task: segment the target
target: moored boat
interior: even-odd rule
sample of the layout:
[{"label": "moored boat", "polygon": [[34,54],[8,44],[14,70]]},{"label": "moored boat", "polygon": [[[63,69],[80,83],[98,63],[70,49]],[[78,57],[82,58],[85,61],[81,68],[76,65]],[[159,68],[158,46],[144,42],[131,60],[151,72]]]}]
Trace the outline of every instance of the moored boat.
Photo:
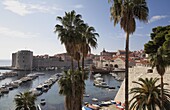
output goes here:
[{"label": "moored boat", "polygon": [[43,105],[47,104],[46,103],[45,99],[41,99],[41,100],[40,104]]}]

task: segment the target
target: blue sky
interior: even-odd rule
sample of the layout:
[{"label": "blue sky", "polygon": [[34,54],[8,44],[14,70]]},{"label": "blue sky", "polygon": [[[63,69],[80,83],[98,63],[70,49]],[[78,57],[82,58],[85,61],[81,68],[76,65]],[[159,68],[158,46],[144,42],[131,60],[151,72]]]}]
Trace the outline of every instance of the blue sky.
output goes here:
[{"label": "blue sky", "polygon": [[[120,28],[119,24],[115,27],[113,26],[113,22],[110,21],[110,4],[108,4],[108,0],[0,0],[0,11],[1,15],[0,20],[0,49],[1,53],[0,55],[0,59],[11,59],[11,53],[20,50],[25,49],[33,51],[35,55],[39,55],[46,54],[53,55],[59,53],[65,52],[64,46],[60,44],[60,42],[57,38],[56,34],[53,33],[54,27],[57,23],[56,18],[58,16],[63,16],[65,11],[75,10],[77,14],[82,14],[83,20],[91,26],[95,27],[96,31],[98,32],[100,36],[98,39],[98,47],[96,50],[92,50],[93,53],[97,54],[105,48],[108,51],[116,51],[119,49],[125,49],[125,35],[124,31]],[[170,8],[168,5],[170,4],[170,0],[147,0],[149,9],[149,21],[147,24],[141,23],[137,21],[137,25],[135,33],[130,37],[130,50],[138,50],[143,49],[143,45],[150,40],[149,36],[152,31],[152,28],[158,26],[164,26],[170,24]]]}]

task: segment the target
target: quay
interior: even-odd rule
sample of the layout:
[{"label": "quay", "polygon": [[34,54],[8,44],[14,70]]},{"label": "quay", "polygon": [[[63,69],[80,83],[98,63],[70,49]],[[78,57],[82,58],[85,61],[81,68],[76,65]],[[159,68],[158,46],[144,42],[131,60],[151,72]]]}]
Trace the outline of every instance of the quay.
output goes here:
[{"label": "quay", "polygon": [[98,73],[105,74],[114,73],[121,72],[125,72],[125,69],[122,69],[116,68],[112,70],[105,69],[101,68],[96,68],[94,69],[95,68],[91,69],[91,73],[94,74]]},{"label": "quay", "polygon": [[10,66],[0,66],[0,70],[12,70],[14,69]]}]

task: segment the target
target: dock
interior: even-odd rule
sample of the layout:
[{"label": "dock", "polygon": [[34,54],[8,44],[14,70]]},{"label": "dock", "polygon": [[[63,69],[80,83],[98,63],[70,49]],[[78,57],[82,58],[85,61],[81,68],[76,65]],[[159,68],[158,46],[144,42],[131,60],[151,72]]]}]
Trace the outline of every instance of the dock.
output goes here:
[{"label": "dock", "polygon": [[0,70],[12,70],[14,69],[10,66],[0,66]]},{"label": "dock", "polygon": [[91,69],[91,73],[94,74],[99,73],[104,74],[108,74],[112,72],[115,73],[121,72],[125,72],[125,69],[118,69],[110,70],[99,68],[94,68],[96,69]]}]

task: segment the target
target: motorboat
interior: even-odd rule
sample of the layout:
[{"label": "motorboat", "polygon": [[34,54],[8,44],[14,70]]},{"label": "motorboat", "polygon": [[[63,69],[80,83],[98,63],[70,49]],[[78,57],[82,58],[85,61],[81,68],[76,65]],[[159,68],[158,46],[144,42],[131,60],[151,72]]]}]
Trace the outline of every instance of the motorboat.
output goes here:
[{"label": "motorboat", "polygon": [[108,88],[110,86],[105,83],[107,82],[101,82],[97,84],[94,85],[98,87]]},{"label": "motorboat", "polygon": [[41,99],[41,100],[40,104],[43,105],[47,104],[46,103],[45,99]]},{"label": "motorboat", "polygon": [[83,97],[89,97],[91,95],[87,94],[83,94]]},{"label": "motorboat", "polygon": [[99,73],[97,74],[95,74],[94,77],[95,78],[101,77],[101,74]]},{"label": "motorboat", "polygon": [[96,98],[92,98],[92,101],[97,102],[99,100]]},{"label": "motorboat", "polygon": [[21,85],[20,84],[23,82],[21,80],[17,80],[12,82],[15,84]]},{"label": "motorboat", "polygon": [[9,93],[9,89],[5,86],[3,85],[1,88],[1,93]]},{"label": "motorboat", "polygon": [[38,90],[42,90],[43,89],[43,85],[41,84],[37,86],[36,89]]},{"label": "motorboat", "polygon": [[40,91],[34,88],[35,89],[31,89],[30,91],[32,94],[33,95],[38,96],[42,94],[42,91]]},{"label": "motorboat", "polygon": [[102,101],[101,104],[103,106],[107,106],[112,104],[111,101]]}]

